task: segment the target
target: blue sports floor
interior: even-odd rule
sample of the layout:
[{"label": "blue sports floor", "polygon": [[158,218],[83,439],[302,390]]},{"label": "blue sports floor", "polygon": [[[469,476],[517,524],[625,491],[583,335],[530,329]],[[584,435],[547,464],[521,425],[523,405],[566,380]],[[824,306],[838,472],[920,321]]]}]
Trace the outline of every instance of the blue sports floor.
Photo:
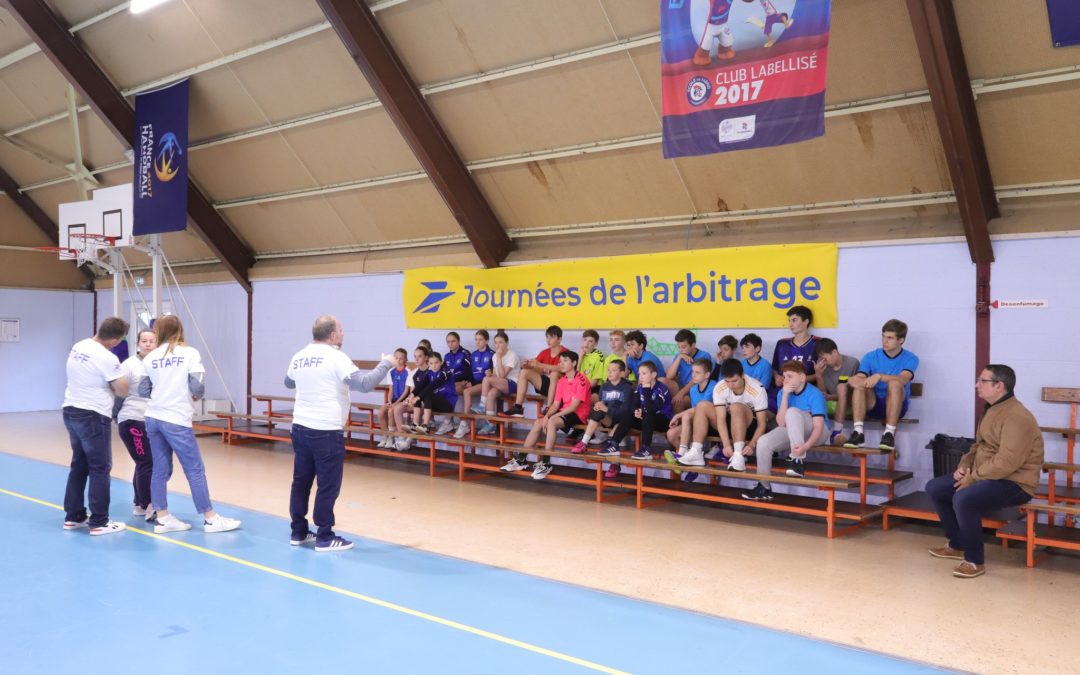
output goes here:
[{"label": "blue sports floor", "polygon": [[[45,673],[258,673],[315,672],[397,673],[838,673],[881,674],[939,672],[925,665],[587,589],[357,537],[354,550],[339,554],[316,554],[310,547],[289,547],[287,520],[222,504],[222,511],[245,521],[242,530],[205,536],[197,526],[189,532],[159,536],[130,514],[131,484],[113,480],[112,515],[133,527],[124,533],[91,538],[86,530],[63,532],[60,506],[67,468],[0,453],[0,518],[5,525],[5,542],[0,549],[0,577],[4,582],[0,614],[0,672],[10,675]],[[189,498],[177,494],[169,499],[180,518],[199,523]]]}]

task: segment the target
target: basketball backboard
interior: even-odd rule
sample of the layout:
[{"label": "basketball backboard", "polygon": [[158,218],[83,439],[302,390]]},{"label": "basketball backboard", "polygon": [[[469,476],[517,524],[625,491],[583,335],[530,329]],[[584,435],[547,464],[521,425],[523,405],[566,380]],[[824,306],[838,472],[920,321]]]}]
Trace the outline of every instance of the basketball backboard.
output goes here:
[{"label": "basketball backboard", "polygon": [[91,200],[59,205],[59,256],[61,260],[75,260],[80,252],[93,255],[100,248],[132,246],[133,242],[133,185],[128,184],[94,190]]}]

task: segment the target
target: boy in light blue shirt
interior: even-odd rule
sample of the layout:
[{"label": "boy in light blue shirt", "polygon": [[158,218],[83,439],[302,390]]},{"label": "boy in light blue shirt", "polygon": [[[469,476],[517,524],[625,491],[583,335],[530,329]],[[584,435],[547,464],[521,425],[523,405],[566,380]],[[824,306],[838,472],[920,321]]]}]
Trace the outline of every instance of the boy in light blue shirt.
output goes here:
[{"label": "boy in light blue shirt", "polygon": [[844,447],[854,448],[863,447],[865,443],[864,424],[867,415],[874,419],[884,419],[885,429],[878,446],[891,451],[895,448],[895,436],[897,423],[907,413],[910,396],[910,384],[919,365],[919,358],[913,353],[903,349],[908,329],[906,323],[892,318],[882,326],[882,348],[867,353],[860,362],[859,370],[849,381],[849,386],[852,390],[852,412],[854,423],[854,432]]}]

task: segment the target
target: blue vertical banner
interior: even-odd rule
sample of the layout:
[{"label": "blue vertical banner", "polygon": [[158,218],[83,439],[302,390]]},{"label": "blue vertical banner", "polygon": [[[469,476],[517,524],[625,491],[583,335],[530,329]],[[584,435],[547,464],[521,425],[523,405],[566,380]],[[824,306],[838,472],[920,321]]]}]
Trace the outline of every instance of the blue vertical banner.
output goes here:
[{"label": "blue vertical banner", "polygon": [[189,81],[185,79],[168,87],[137,95],[135,107],[136,125],[134,143],[134,202],[133,215],[135,236],[185,230],[187,223]]},{"label": "blue vertical banner", "polygon": [[1080,3],[1076,0],[1047,0],[1047,8],[1053,45],[1056,48],[1080,44]]},{"label": "blue vertical banner", "polygon": [[661,0],[663,151],[665,158],[707,154],[796,143],[824,135],[824,104],[831,9],[831,0]]}]

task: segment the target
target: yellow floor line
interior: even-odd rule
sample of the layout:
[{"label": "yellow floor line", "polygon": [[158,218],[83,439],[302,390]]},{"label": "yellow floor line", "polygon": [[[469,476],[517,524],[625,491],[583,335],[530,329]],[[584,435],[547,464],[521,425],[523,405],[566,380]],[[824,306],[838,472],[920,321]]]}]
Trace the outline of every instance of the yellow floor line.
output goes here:
[{"label": "yellow floor line", "polygon": [[[274,568],[141,529],[128,526],[128,531],[273,575],[327,591],[474,635],[611,675],[630,675],[623,671],[534,645],[455,621],[324,583]],[[61,511],[65,510],[62,506],[1,488],[0,493]]]}]

